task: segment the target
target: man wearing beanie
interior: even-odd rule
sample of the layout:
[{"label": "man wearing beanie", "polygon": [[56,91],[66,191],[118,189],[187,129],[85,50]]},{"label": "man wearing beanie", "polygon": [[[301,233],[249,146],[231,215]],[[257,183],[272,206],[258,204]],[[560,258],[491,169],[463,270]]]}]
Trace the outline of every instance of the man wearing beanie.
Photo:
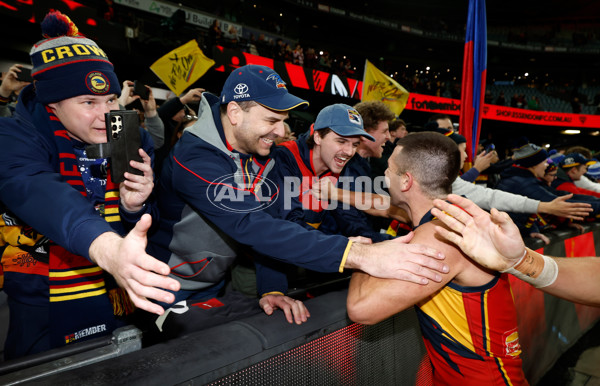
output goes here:
[{"label": "man wearing beanie", "polygon": [[[234,70],[226,79],[220,98],[205,92],[200,103],[197,122],[186,130],[165,161],[157,189],[161,218],[159,230],[150,240],[148,251],[173,267],[171,276],[180,282],[184,291],[177,293],[177,300],[193,299],[197,300],[208,299],[219,295],[226,272],[239,253],[251,252],[320,272],[337,272],[347,268],[357,268],[381,277],[396,277],[421,283],[430,279],[442,279],[438,272],[444,269],[443,263],[435,260],[438,253],[422,245],[413,249],[400,241],[371,245],[355,244],[346,237],[307,230],[298,224],[271,216],[265,209],[290,193],[270,183],[269,174],[277,164],[269,156],[274,142],[285,133],[283,123],[291,110],[309,103],[289,93],[281,77],[267,66],[246,65]],[[297,304],[280,295],[261,298],[260,305],[268,315],[276,308],[283,308],[287,314],[298,311]],[[410,269],[409,259],[427,267]],[[296,324],[305,321],[306,314],[295,315]],[[421,269],[422,275],[415,275]]]},{"label": "man wearing beanie", "polygon": [[[548,154],[546,150],[534,144],[528,143],[518,148],[514,151],[514,164],[503,172],[501,178],[500,182],[497,188],[504,191],[516,194],[521,194],[531,198],[546,202],[555,200],[558,196],[547,189],[542,179],[544,176],[547,165]],[[547,222],[537,216],[531,216],[527,214],[521,214],[508,212],[524,235],[529,236],[533,233],[539,233],[536,224],[543,224]],[[569,195],[559,197],[569,202],[585,202],[592,205],[592,216],[596,216],[600,211],[600,201],[595,199],[582,199],[580,196],[574,197],[570,193]]]},{"label": "man wearing beanie", "polygon": [[[71,20],[59,12],[50,12],[42,22],[43,40],[34,45],[31,51],[33,83],[22,90],[14,117],[0,120],[0,165],[0,199],[7,208],[0,221],[0,239],[4,285],[10,310],[10,324],[4,353],[7,360],[107,334],[124,323],[124,317],[133,310],[134,305],[159,314],[162,310],[145,297],[168,300],[172,295],[154,287],[178,288],[178,283],[155,272],[166,274],[169,267],[145,254],[146,233],[152,219],[147,214],[156,208],[147,201],[153,187],[153,175],[151,167],[152,142],[141,128],[142,148],[139,152],[143,162],[131,161],[131,166],[140,171],[141,175],[125,173],[125,181],[119,185],[112,181],[107,160],[87,158],[86,147],[107,142],[104,113],[118,109],[119,83],[109,60],[95,42],[80,35]],[[116,283],[128,291],[129,297]],[[133,228],[125,238],[126,230]]]}]

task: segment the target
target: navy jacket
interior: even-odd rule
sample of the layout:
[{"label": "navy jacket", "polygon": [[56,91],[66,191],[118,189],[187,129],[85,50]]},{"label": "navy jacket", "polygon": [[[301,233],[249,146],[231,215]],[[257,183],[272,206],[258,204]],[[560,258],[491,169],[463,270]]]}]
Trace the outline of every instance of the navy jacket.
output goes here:
[{"label": "navy jacket", "polygon": [[161,216],[159,230],[150,237],[149,252],[172,266],[172,276],[181,282],[182,289],[197,290],[209,287],[219,282],[237,255],[243,251],[266,256],[302,267],[323,272],[336,272],[340,269],[350,241],[342,236],[327,236],[320,232],[308,231],[298,224],[273,217],[265,209],[283,199],[275,186],[268,181],[268,173],[273,169],[275,162],[268,157],[258,158],[232,150],[227,145],[220,118],[218,97],[205,93],[199,108],[199,120],[186,130],[165,161],[157,188],[157,195]]}]

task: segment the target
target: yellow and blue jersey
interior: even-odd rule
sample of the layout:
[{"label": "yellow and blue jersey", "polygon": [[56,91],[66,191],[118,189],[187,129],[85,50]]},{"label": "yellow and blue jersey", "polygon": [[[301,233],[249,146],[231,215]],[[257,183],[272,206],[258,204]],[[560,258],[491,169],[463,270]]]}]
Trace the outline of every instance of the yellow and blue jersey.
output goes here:
[{"label": "yellow and blue jersey", "polygon": [[521,351],[517,326],[517,315],[507,274],[501,274],[485,285],[477,287],[463,287],[451,282],[439,291],[418,303],[416,308],[427,350],[432,364],[434,383],[438,385],[448,384],[475,385],[523,385],[527,383],[522,370]]}]

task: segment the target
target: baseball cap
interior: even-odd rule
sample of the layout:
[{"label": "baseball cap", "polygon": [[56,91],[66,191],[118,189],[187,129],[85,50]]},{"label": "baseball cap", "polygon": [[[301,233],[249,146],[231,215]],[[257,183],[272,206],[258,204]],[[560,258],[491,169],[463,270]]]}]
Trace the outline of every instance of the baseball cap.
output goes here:
[{"label": "baseball cap", "polygon": [[593,164],[589,166],[589,167],[586,174],[587,174],[593,178],[596,179],[600,178],[600,162],[597,162]]},{"label": "baseball cap", "polygon": [[322,109],[317,116],[314,126],[314,130],[329,128],[337,134],[344,137],[353,136],[363,136],[374,142],[376,140],[364,130],[362,118],[356,109],[346,104],[333,104]]},{"label": "baseball cap", "polygon": [[597,162],[591,159],[586,159],[582,154],[578,153],[571,153],[566,155],[564,159],[560,162],[560,166],[564,168],[569,168],[574,167],[580,165],[591,165]]},{"label": "baseball cap", "polygon": [[308,102],[289,93],[285,83],[277,73],[269,67],[257,65],[245,65],[234,70],[228,77],[225,82],[220,98],[222,104],[226,104],[230,102],[254,101],[272,110],[279,111],[286,111],[301,106],[308,106]]}]

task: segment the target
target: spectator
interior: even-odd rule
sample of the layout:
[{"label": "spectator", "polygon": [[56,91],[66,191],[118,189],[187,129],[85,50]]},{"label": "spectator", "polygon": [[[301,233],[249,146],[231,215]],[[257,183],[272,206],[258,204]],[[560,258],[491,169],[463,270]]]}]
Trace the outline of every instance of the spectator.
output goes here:
[{"label": "spectator", "polygon": [[575,182],[580,180],[587,171],[587,167],[592,164],[596,163],[596,161],[586,158],[579,153],[569,153],[560,161],[557,178],[552,185],[555,189],[565,191],[576,194],[588,195],[600,198],[600,193],[582,188],[578,187]]},{"label": "spectator", "polygon": [[293,51],[293,63],[303,67],[304,64],[304,52],[301,45],[297,43],[295,48]]},{"label": "spectator", "polygon": [[[372,179],[373,175],[369,159],[382,157],[385,144],[391,139],[389,132],[389,122],[395,118],[394,113],[382,101],[368,101],[358,103],[354,107],[360,114],[363,120],[364,127],[368,134],[375,138],[373,142],[362,138],[356,154],[344,169],[341,175],[348,184],[339,186],[346,190],[370,193],[374,193],[376,189],[381,191],[384,186],[374,184],[382,179]],[[371,238],[374,242],[390,239],[390,235],[380,232],[381,223],[375,218],[352,206],[346,210],[334,212],[335,223],[322,224],[324,231],[332,233],[342,233],[337,224],[345,223],[347,227],[354,227],[351,231],[347,229],[344,233],[360,235]],[[370,186],[363,186],[355,183],[366,178]],[[386,221],[386,229],[389,221]]]},{"label": "spectator", "polygon": [[[133,90],[134,82],[127,80],[123,81],[122,91],[119,99],[119,103],[122,108],[127,108],[130,106],[137,111],[143,116],[142,125],[148,132],[152,138],[154,144],[154,148],[158,149],[164,145],[165,141],[165,127],[157,112],[157,105],[153,95],[153,91],[149,86],[145,85],[144,86],[148,91],[148,99],[142,99],[139,95],[135,95]],[[138,102],[139,106],[134,107],[131,105]],[[139,105],[141,105],[143,111],[140,112]]]},{"label": "spectator", "polygon": [[18,79],[23,67],[21,64],[13,64],[7,72],[3,72],[0,87],[0,117],[8,117],[13,115],[14,107],[12,104],[13,98],[16,98],[22,89],[31,82],[21,81]]},{"label": "spectator", "polygon": [[408,134],[405,121],[399,118],[397,118],[389,123],[389,131],[391,139],[385,143],[383,153],[381,158],[371,157],[369,160],[372,170],[371,177],[383,176],[386,169],[388,160],[394,149],[398,140],[404,137]]},{"label": "spectator", "polygon": [[[125,173],[125,183],[114,184],[105,159],[88,159],[86,146],[106,143],[105,113],[119,109],[117,96],[121,91],[111,63],[95,42],[80,35],[68,17],[53,10],[42,21],[43,39],[31,49],[35,87],[29,84],[20,94],[15,118],[1,118],[0,123],[0,164],[12,166],[0,169],[0,199],[8,209],[0,223],[0,237],[4,246],[1,260],[4,271],[4,289],[9,299],[10,323],[4,352],[6,360],[109,334],[124,323],[126,314],[134,310],[129,299],[138,307],[160,315],[162,308],[146,299],[169,301],[173,297],[159,288],[179,289],[179,283],[162,276],[168,273],[168,267],[145,253],[146,235],[150,225],[150,213],[155,213],[156,207],[149,198],[153,187],[151,160],[153,146],[148,134],[140,128],[143,149],[138,151],[143,161],[129,163],[142,174]],[[59,62],[47,61],[60,53],[65,57]],[[22,256],[27,256],[28,264],[19,263]],[[127,290],[129,297],[116,284]]]},{"label": "spectator", "polygon": [[[285,84],[274,70],[263,66],[247,65],[234,70],[226,80],[220,98],[206,93],[202,96],[198,121],[184,133],[165,161],[157,189],[159,204],[162,209],[159,229],[151,238],[148,249],[172,266],[171,276],[181,282],[185,290],[177,293],[177,301],[191,299],[209,299],[219,294],[224,282],[225,274],[240,250],[248,249],[260,256],[268,256],[262,267],[274,259],[322,272],[333,272],[356,267],[383,277],[399,272],[398,257],[408,252],[398,242],[389,242],[371,246],[353,243],[343,236],[326,236],[319,232],[313,232],[291,222],[274,218],[264,210],[257,210],[271,204],[272,193],[266,179],[275,164],[268,158],[273,142],[284,134],[283,121],[288,117],[288,111],[308,103],[288,93]],[[260,304],[267,313],[272,313],[275,308],[293,309],[288,299],[280,293],[260,299]],[[432,280],[440,279],[432,271],[419,269]],[[436,252],[419,247],[418,251],[426,251],[428,256],[437,256]],[[249,88],[246,93],[236,93],[241,84]],[[437,269],[443,269],[442,264],[434,265]]]},{"label": "spectator", "polygon": [[[544,183],[540,180],[544,175],[547,165],[547,160],[548,156],[545,150],[533,144],[528,143],[517,150],[514,155],[515,163],[512,167],[506,169],[502,175],[501,181],[498,185],[498,189],[517,194],[522,194],[528,197],[543,201],[550,201],[555,200],[558,196],[554,194],[544,187]],[[526,214],[509,213],[524,235],[544,239],[544,237],[539,237],[538,227],[536,227],[537,217]],[[600,207],[600,201],[591,197],[586,199],[579,196],[574,197],[569,195],[562,197],[570,202],[587,202],[592,205],[594,218],[599,213]]]}]

